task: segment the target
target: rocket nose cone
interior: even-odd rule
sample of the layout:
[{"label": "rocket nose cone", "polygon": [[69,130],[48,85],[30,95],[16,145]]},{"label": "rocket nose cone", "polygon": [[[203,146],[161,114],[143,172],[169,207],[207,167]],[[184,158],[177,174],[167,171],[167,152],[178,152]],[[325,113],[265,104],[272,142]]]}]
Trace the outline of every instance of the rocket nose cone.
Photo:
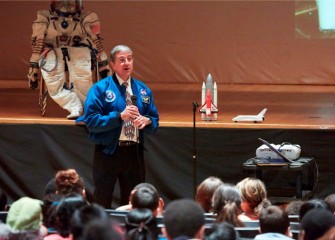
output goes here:
[{"label": "rocket nose cone", "polygon": [[212,77],[213,76],[209,73],[207,77],[207,78],[206,82],[208,83],[212,83],[213,82]]}]

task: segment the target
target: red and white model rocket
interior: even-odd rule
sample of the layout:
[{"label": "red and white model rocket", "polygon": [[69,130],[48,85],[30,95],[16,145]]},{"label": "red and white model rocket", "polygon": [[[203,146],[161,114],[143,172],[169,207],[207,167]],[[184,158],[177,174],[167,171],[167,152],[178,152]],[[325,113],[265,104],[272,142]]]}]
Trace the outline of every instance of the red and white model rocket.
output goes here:
[{"label": "red and white model rocket", "polygon": [[199,111],[201,114],[201,120],[211,121],[212,120],[217,120],[217,115],[218,111],[217,104],[217,85],[215,81],[213,85],[213,80],[211,74],[208,74],[206,81],[206,82],[207,83],[203,82],[202,89],[202,98],[201,102],[202,106],[200,107]]}]

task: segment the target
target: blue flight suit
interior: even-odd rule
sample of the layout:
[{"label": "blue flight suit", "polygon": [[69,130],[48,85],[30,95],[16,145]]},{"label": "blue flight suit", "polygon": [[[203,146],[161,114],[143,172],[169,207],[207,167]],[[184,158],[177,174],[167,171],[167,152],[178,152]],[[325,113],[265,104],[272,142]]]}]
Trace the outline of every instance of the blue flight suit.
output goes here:
[{"label": "blue flight suit", "polygon": [[144,164],[143,153],[144,133],[151,134],[156,132],[159,124],[159,116],[156,108],[151,90],[142,82],[131,77],[131,86],[133,94],[137,96],[137,100],[136,104],[141,115],[150,118],[151,124],[146,126],[144,129],[139,130],[139,144],[123,147],[119,146],[119,140],[122,129],[123,121],[120,114],[126,107],[126,101],[119,83],[114,73],[113,75],[99,81],[92,86],[88,93],[85,104],[84,115],[78,118],[75,122],[84,122],[89,132],[89,139],[96,144],[96,148],[93,166],[93,178],[95,186],[95,201],[105,207],[110,209],[116,180],[119,180],[121,193],[121,198],[120,205],[128,204],[130,192],[137,184],[144,181]]}]

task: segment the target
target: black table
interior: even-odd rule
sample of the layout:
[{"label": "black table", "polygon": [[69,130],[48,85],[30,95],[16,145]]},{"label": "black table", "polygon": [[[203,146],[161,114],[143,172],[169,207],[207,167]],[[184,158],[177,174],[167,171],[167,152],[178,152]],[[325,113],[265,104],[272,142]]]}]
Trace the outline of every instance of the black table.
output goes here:
[{"label": "black table", "polygon": [[303,172],[307,170],[308,178],[307,176],[308,181],[307,185],[311,188],[313,188],[314,184],[314,174],[313,169],[315,169],[315,165],[316,165],[314,158],[310,157],[300,157],[291,164],[287,166],[258,166],[254,163],[252,158],[243,163],[243,170],[247,172],[249,176],[253,173],[257,174],[256,175],[256,178],[263,180],[262,175],[263,171],[267,170],[271,170],[291,172],[295,172],[296,180],[296,198],[302,198],[302,191],[303,193],[302,184],[302,180]]}]

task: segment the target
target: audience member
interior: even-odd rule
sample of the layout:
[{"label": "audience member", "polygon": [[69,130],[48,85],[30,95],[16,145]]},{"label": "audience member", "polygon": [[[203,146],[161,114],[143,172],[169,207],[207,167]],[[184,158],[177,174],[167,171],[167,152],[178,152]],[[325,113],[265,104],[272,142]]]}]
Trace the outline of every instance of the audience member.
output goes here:
[{"label": "audience member", "polygon": [[109,219],[98,219],[94,220],[91,222],[85,227],[82,240],[123,240],[123,234],[122,230],[118,225],[117,223],[108,218]]},{"label": "audience member", "polygon": [[242,199],[242,210],[245,212],[238,217],[242,220],[259,220],[259,215],[261,210],[271,205],[271,203],[267,197],[267,192],[264,184],[261,180],[252,178],[245,178],[237,184],[237,187],[240,191]]},{"label": "audience member", "polygon": [[323,236],[317,239],[318,240],[335,240],[335,227],[331,227]]},{"label": "audience member", "polygon": [[285,206],[284,211],[289,215],[299,215],[300,210],[301,206],[301,205],[305,202],[301,200],[294,200],[290,202]]},{"label": "audience member", "polygon": [[226,222],[222,222],[220,223],[216,223],[210,228],[206,234],[205,239],[206,240],[235,240],[239,239],[239,237],[238,233],[235,229],[234,226]]},{"label": "audience member", "polygon": [[[157,189],[151,184],[149,183],[141,183],[137,185],[136,185],[132,191],[129,197],[129,203],[130,204],[121,206],[115,210],[122,211],[129,211],[133,208],[132,205],[132,200],[134,195],[137,190],[143,187],[150,189],[149,193],[150,192],[152,195],[154,200],[157,197],[155,197],[157,194],[158,198],[158,208],[157,206],[156,210],[151,210],[154,212],[155,216],[162,216],[164,211],[164,206],[165,204],[163,199],[159,197]],[[141,207],[137,205],[136,207],[135,205],[136,208]],[[138,199],[134,201],[138,202]],[[139,196],[135,197],[138,198],[138,197]]]},{"label": "audience member", "polygon": [[57,191],[55,178],[52,178],[46,185],[44,190],[43,199],[42,197],[43,204],[42,206],[43,224],[46,228],[47,227],[49,233],[53,231],[52,227],[50,227],[54,225],[54,219],[50,216],[54,216],[53,210],[54,212],[55,207],[53,207],[59,200],[61,195],[55,193],[57,192]]},{"label": "audience member", "polygon": [[159,198],[157,192],[156,192],[151,189],[147,187],[143,186],[135,191],[132,197],[131,201],[132,209],[137,208],[146,208],[151,210],[156,216],[157,214],[157,210],[159,203]]},{"label": "audience member", "polygon": [[299,240],[315,240],[320,237],[324,235],[328,230],[334,226],[335,226],[335,217],[333,213],[327,209],[321,208],[316,208],[309,210],[303,217],[300,223],[300,225]]},{"label": "audience member", "polygon": [[312,209],[316,208],[321,209],[326,209],[332,212],[330,205],[324,200],[322,199],[310,199],[302,204],[300,208],[299,215],[299,220],[301,221],[306,213]]},{"label": "audience member", "polygon": [[40,238],[44,237],[47,233],[47,229],[42,225],[42,201],[28,197],[23,197],[13,202],[8,212],[6,222],[11,228],[16,239],[22,239],[24,238],[29,239]]},{"label": "audience member", "polygon": [[75,240],[80,240],[82,236],[85,227],[92,221],[98,219],[106,219],[109,217],[104,208],[101,206],[95,203],[91,204],[93,205],[87,205],[75,210],[71,220],[71,227],[72,239]]},{"label": "audience member", "polygon": [[45,239],[43,237],[38,235],[39,234],[35,232],[37,231],[27,230],[24,230],[20,231],[12,232],[9,239],[12,240],[41,240]]},{"label": "audience member", "polygon": [[255,237],[255,240],[281,239],[284,240],[292,240],[292,234],[290,230],[290,224],[288,216],[284,210],[277,206],[269,206],[269,207],[262,209],[259,219],[260,225],[260,234]]},{"label": "audience member", "polygon": [[159,237],[160,230],[157,226],[156,218],[151,210],[147,208],[133,208],[127,215],[125,221],[126,225],[125,226],[126,231],[125,236],[126,236],[126,240],[155,240]]},{"label": "audience member", "polygon": [[237,217],[242,213],[241,204],[242,201],[240,193],[236,186],[228,184],[223,184],[218,187],[215,191],[213,195],[212,202],[212,208],[215,215],[216,213],[216,222],[221,222],[225,221],[237,227],[244,226],[244,224]]},{"label": "audience member", "polygon": [[8,210],[7,201],[7,196],[5,192],[1,189],[0,190],[0,211],[6,211]]},{"label": "audience member", "polygon": [[66,195],[72,193],[77,193],[82,194],[85,198],[86,196],[84,182],[83,180],[76,171],[75,169],[69,169],[65,170],[61,170],[57,172],[55,178],[56,186],[57,190],[56,193],[62,195]]},{"label": "audience member", "polygon": [[49,233],[55,231],[52,226],[54,226],[58,224],[55,219],[57,214],[56,211],[57,205],[54,203],[57,203],[65,196],[77,193],[81,195],[86,199],[85,187],[83,179],[79,175],[75,169],[67,169],[65,170],[59,170],[55,175],[55,177],[50,180],[45,187],[43,199],[43,205],[42,209],[43,215],[43,222],[48,229]]},{"label": "audience member", "polygon": [[0,240],[10,240],[11,234],[11,230],[10,226],[6,224],[1,222],[0,225]]},{"label": "audience member", "polygon": [[335,194],[332,194],[328,195],[325,199],[325,200],[330,206],[334,214],[335,214]]},{"label": "audience member", "polygon": [[218,187],[219,186],[223,184],[223,181],[219,178],[212,176],[210,176],[200,183],[197,188],[195,198],[196,200],[204,210],[207,214],[211,212],[211,202],[214,192]]},{"label": "audience member", "polygon": [[78,193],[72,193],[63,197],[60,201],[55,207],[56,207],[54,212],[55,214],[54,218],[55,220],[55,225],[53,226],[56,231],[56,233],[47,235],[44,240],[53,240],[68,239],[70,235],[71,231],[71,223],[72,217],[76,209],[78,209],[84,206],[88,206],[86,201],[82,195]]},{"label": "audience member", "polygon": [[162,230],[163,235],[169,240],[178,238],[178,240],[189,239],[204,239],[205,222],[204,211],[201,206],[194,201],[190,199],[178,199],[170,202],[167,206],[165,211],[163,220],[164,226]]},{"label": "audience member", "polygon": [[53,178],[49,180],[49,181],[45,186],[43,195],[54,194],[56,194],[57,191],[56,180],[53,176]]}]

